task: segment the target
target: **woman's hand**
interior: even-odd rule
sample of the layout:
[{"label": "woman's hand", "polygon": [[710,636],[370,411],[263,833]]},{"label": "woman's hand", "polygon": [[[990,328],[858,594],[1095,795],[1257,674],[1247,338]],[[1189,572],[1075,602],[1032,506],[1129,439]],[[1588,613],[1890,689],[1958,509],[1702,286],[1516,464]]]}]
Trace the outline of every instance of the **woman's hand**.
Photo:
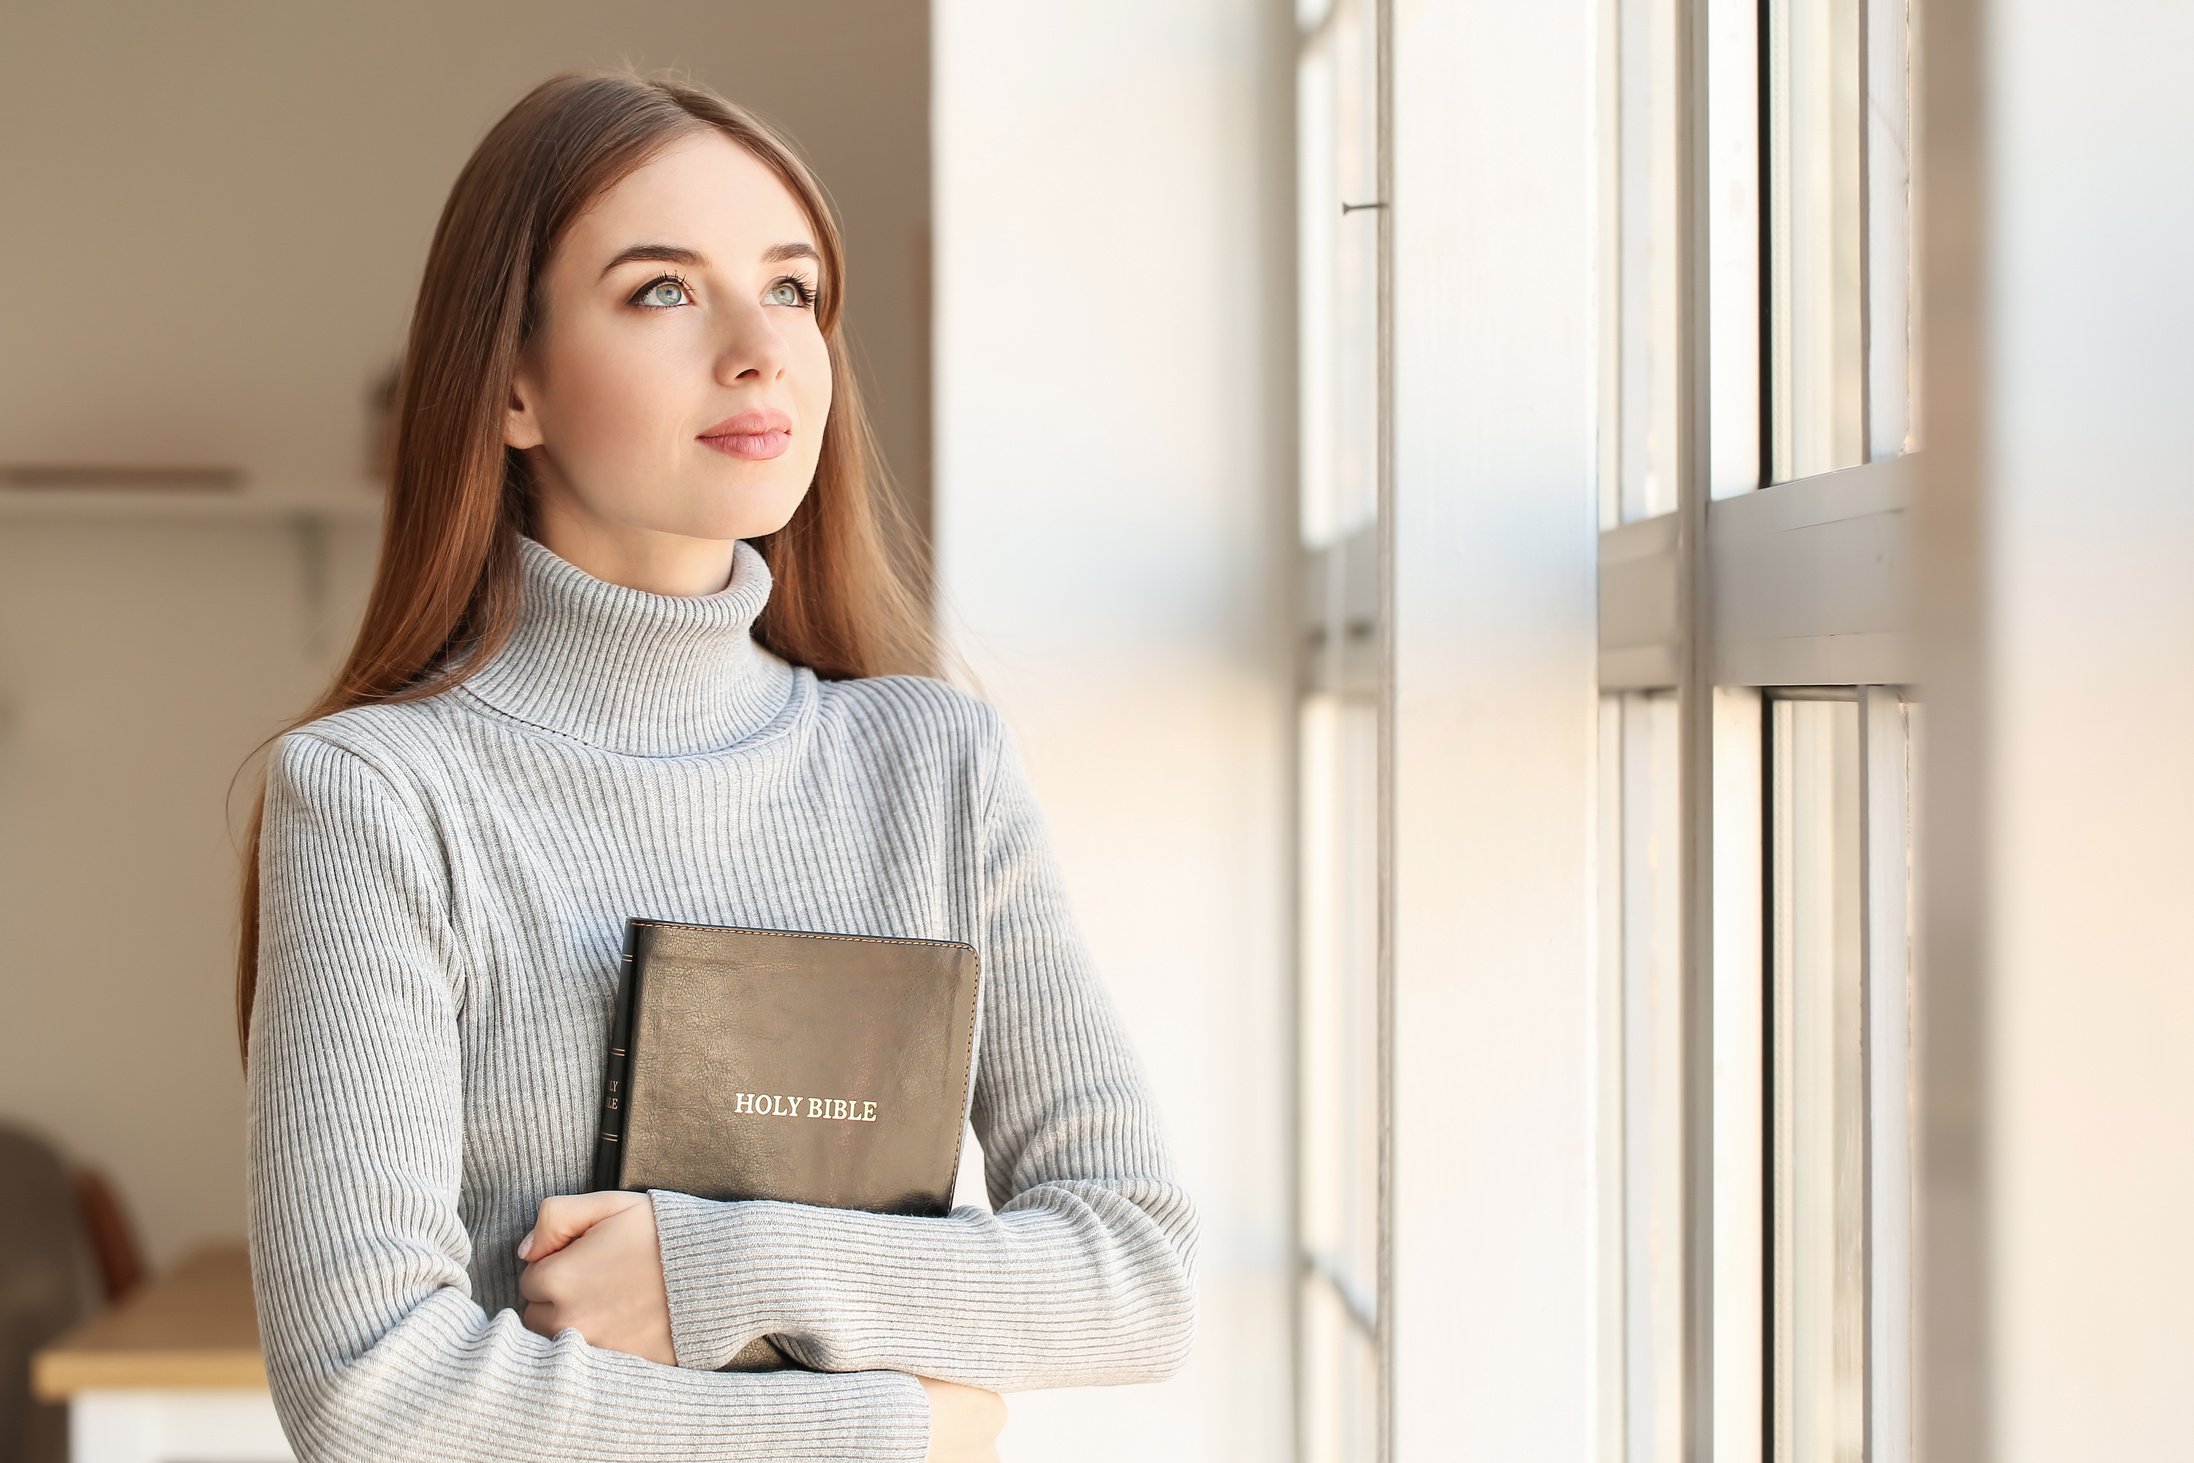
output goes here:
[{"label": "woman's hand", "polygon": [[917,1377],[929,1400],[931,1411],[930,1443],[925,1463],[998,1463],[996,1439],[1007,1418],[1003,1398],[995,1392],[927,1377]]},{"label": "woman's hand", "polygon": [[528,1262],[519,1282],[525,1328],[552,1337],[565,1327],[576,1327],[589,1345],[621,1351],[671,1365],[676,1362],[652,1200],[647,1193],[617,1190],[548,1197],[540,1206],[534,1228],[520,1244],[519,1255]]},{"label": "woman's hand", "polygon": [[[589,1344],[676,1365],[652,1201],[646,1193],[617,1190],[551,1197],[542,1201],[533,1230],[520,1242],[520,1256],[528,1262],[518,1285],[527,1301],[522,1321],[529,1330],[552,1337],[566,1327],[576,1327]],[[926,1463],[1000,1463],[995,1441],[1006,1420],[1004,1399],[994,1391],[918,1376],[930,1406],[930,1442]]]}]

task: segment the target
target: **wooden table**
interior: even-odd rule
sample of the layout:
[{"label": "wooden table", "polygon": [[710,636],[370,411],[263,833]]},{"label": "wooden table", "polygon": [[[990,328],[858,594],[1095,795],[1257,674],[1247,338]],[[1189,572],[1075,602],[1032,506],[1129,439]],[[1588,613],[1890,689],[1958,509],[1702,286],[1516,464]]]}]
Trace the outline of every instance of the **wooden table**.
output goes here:
[{"label": "wooden table", "polygon": [[246,1247],[239,1241],[203,1247],[111,1308],[70,1329],[33,1356],[31,1381],[37,1398],[69,1404],[71,1463],[152,1463],[219,1458],[225,1463],[295,1463],[271,1402],[257,1330]]}]

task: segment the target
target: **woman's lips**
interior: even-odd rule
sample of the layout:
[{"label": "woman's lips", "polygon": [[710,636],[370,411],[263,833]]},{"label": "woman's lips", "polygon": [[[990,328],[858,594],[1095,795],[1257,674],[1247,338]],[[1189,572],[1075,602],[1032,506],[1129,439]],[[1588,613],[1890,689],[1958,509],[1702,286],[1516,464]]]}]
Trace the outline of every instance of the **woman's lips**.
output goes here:
[{"label": "woman's lips", "polygon": [[789,444],[790,433],[786,431],[766,431],[757,433],[736,433],[700,437],[701,442],[724,454],[745,459],[770,459],[782,454]]}]

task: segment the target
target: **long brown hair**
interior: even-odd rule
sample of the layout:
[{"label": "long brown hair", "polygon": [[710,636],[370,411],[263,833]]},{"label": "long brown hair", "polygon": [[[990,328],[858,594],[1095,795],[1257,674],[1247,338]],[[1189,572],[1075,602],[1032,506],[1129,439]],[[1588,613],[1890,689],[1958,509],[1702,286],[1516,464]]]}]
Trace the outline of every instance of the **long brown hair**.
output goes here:
[{"label": "long brown hair", "polygon": [[[396,385],[393,456],[378,562],[359,632],[334,682],[309,708],[260,743],[252,755],[291,729],[350,706],[417,700],[455,687],[506,643],[518,616],[519,533],[534,533],[533,505],[523,457],[502,442],[503,417],[518,355],[541,319],[540,276],[562,231],[593,199],[674,141],[713,127],[770,167],[805,207],[824,266],[817,314],[834,376],[815,478],[792,517],[777,532],[751,540],[770,567],[774,586],[754,634],[768,649],[829,679],[899,673],[935,674],[942,649],[918,588],[919,530],[885,479],[842,331],[846,278],[840,229],[826,195],[790,144],[756,115],[690,80],[618,69],[565,71],[534,88],[490,129],[455,180],[432,239]],[[236,1005],[239,1052],[246,1066],[257,971],[260,838],[266,793],[263,767],[243,847]]]}]

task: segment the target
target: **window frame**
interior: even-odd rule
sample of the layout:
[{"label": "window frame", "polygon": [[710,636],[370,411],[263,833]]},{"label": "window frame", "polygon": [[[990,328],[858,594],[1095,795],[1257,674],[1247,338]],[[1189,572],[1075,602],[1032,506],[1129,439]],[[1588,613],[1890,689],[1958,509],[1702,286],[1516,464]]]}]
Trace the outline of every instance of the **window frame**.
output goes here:
[{"label": "window frame", "polygon": [[[1598,617],[1602,698],[1673,691],[1679,730],[1683,1108],[1681,1242],[1672,1263],[1683,1298],[1674,1404],[1684,1416],[1669,1444],[1684,1458],[1713,1457],[1718,1438],[1735,1452],[1770,1443],[1768,1224],[1765,890],[1767,811],[1762,775],[1769,697],[1800,687],[1835,687],[1860,701],[1868,1126],[1868,1455],[1872,1463],[1901,1463],[1911,1455],[1911,994],[1910,779],[1918,679],[1911,506],[1921,464],[1914,443],[1909,137],[1909,7],[1905,0],[1864,0],[1859,28],[1865,464],[1771,483],[1771,261],[1765,224],[1767,111],[1763,5],[1744,0],[1676,0],[1678,399],[1674,511],[1610,524],[1600,534]],[[1602,1377],[1602,1407],[1613,1407],[1624,1382]],[[1660,1457],[1635,1439],[1611,1457]],[[1620,784],[1603,792],[1629,808],[1636,794]]]}]

